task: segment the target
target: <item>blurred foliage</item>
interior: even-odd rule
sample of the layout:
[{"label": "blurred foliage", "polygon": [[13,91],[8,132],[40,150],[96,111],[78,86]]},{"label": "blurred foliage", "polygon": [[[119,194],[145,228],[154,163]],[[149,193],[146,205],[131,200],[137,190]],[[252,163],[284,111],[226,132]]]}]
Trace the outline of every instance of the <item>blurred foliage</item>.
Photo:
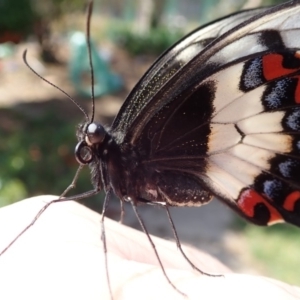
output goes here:
[{"label": "blurred foliage", "polygon": [[[74,148],[77,142],[75,135],[76,127],[75,123],[68,122],[62,117],[50,112],[42,113],[37,116],[25,116],[24,113],[7,109],[0,112],[8,117],[0,119],[0,207],[9,204],[28,196],[51,193],[59,195],[66,189],[71,182],[78,166],[74,156]],[[71,191],[74,194],[91,190],[90,176],[88,168],[81,172],[75,189]],[[98,203],[94,202],[95,208],[101,202],[98,196]],[[95,200],[91,198],[91,203]]]},{"label": "blurred foliage", "polygon": [[296,227],[289,224],[278,224],[268,227],[263,227],[250,224],[240,218],[235,221],[234,229],[241,232],[253,261],[253,265],[267,276],[292,284],[300,285],[299,271],[300,267],[299,251],[300,247],[299,232],[299,228]]},{"label": "blurred foliage", "polygon": [[32,5],[37,14],[42,18],[46,18],[47,20],[51,20],[60,18],[61,17],[65,14],[69,14],[75,11],[82,10],[83,12],[86,5],[87,5],[88,1],[78,0],[45,0],[41,1],[37,0],[31,0]]},{"label": "blurred foliage", "polygon": [[184,35],[183,31],[179,30],[171,30],[166,27],[160,27],[152,28],[149,32],[142,35],[134,30],[129,26],[125,26],[123,25],[110,30],[109,34],[114,41],[118,46],[122,47],[132,55],[158,55],[160,54],[180,39]]},{"label": "blurred foliage", "polygon": [[44,19],[51,20],[59,18],[63,15],[67,13],[71,13],[72,11],[82,9],[84,6],[84,2],[81,0],[45,0],[41,1],[37,0],[2,0],[0,3],[0,34],[5,31],[14,31],[22,33],[28,33],[34,31],[35,22],[39,19]]},{"label": "blurred foliage", "polygon": [[6,31],[16,31],[22,33],[26,33],[32,28],[36,15],[32,7],[30,0],[2,0],[0,3],[0,34]]}]

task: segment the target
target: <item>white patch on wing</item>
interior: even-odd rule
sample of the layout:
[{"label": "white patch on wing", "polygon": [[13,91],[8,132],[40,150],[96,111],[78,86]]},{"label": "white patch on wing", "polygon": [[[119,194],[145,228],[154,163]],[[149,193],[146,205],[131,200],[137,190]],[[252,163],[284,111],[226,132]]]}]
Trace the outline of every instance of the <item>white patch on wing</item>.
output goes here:
[{"label": "white patch on wing", "polygon": [[282,120],[285,114],[285,113],[281,111],[276,111],[278,112],[268,112],[259,114],[238,122],[237,124],[239,128],[242,132],[246,134],[259,133],[266,133],[279,132],[283,131],[283,128],[281,124],[281,120]]},{"label": "white patch on wing", "polygon": [[203,48],[203,46],[199,44],[193,44],[189,45],[180,51],[176,56],[175,59],[177,62],[181,62],[184,64],[189,61],[199,53]]},{"label": "white patch on wing", "polygon": [[228,151],[231,155],[241,159],[259,167],[260,168],[266,170],[270,168],[270,165],[268,161],[275,156],[275,153],[270,151],[243,144],[239,144],[228,150]]},{"label": "white patch on wing", "polygon": [[215,111],[218,112],[221,110],[237,98],[245,94],[239,90],[238,86],[240,78],[244,63],[239,63],[241,64],[236,64],[221,71],[208,78],[208,81],[214,81],[216,88],[215,94],[215,98],[213,103]]},{"label": "white patch on wing", "polygon": [[293,140],[291,136],[286,134],[267,133],[265,134],[254,134],[247,136],[243,139],[243,143],[245,144],[254,146],[259,147],[264,149],[268,149],[275,152],[280,153],[289,153],[292,149],[292,144]]},{"label": "white patch on wing", "polygon": [[[212,119],[212,122],[229,123],[235,123],[240,120],[254,115],[264,111],[263,107],[260,100],[265,89],[265,87],[261,86],[247,93],[243,94],[239,98],[235,99],[225,107],[219,111]],[[220,91],[221,96],[223,91]],[[219,90],[219,87],[216,89]]]},{"label": "white patch on wing", "polygon": [[211,132],[209,136],[208,145],[208,154],[211,154],[226,149],[235,145],[241,140],[241,136],[238,132],[233,124],[211,124]]},{"label": "white patch on wing", "polygon": [[210,156],[209,161],[216,165],[226,173],[230,174],[233,177],[240,182],[245,186],[253,184],[254,178],[261,173],[261,169],[258,167],[252,164],[237,157],[230,155],[226,153],[219,154]]},{"label": "white patch on wing", "polygon": [[[297,28],[299,28],[299,18],[300,8],[298,5],[294,5],[286,9],[281,9],[280,13],[276,12],[275,13],[266,15],[266,22],[255,28],[252,32],[253,32],[270,29],[271,30],[277,30],[282,31],[289,30]],[[297,39],[299,43],[299,38],[297,36]]]},{"label": "white patch on wing", "polygon": [[237,198],[242,188],[244,188],[244,184],[234,176],[228,173],[218,166],[211,161],[209,161],[207,167],[205,176],[209,179],[206,181],[211,190],[221,197],[226,199],[232,202]]},{"label": "white patch on wing", "polygon": [[[282,39],[284,43],[287,48],[299,48],[300,44],[299,37],[300,33],[300,29],[298,28],[294,28],[296,29],[286,31],[282,31],[280,32]],[[298,25],[299,28],[299,23]],[[297,21],[299,22],[299,20]]]},{"label": "white patch on wing", "polygon": [[224,47],[217,53],[208,60],[208,63],[224,63],[224,62],[228,63],[238,58],[244,57],[252,54],[257,53],[268,50],[268,48],[259,42],[260,34],[249,34],[234,41],[228,45]]}]

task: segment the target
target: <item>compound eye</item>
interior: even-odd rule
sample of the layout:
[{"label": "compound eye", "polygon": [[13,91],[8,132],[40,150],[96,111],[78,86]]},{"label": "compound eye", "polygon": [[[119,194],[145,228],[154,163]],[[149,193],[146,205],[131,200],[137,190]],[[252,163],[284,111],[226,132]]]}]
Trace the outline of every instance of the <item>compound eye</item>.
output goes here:
[{"label": "compound eye", "polygon": [[91,148],[89,147],[85,141],[81,141],[76,145],[75,152],[75,157],[79,164],[84,165],[88,164],[88,163],[92,162],[93,158],[93,153]]},{"label": "compound eye", "polygon": [[86,135],[87,133],[87,143],[91,145],[101,143],[104,139],[106,134],[106,130],[104,128],[101,124],[93,123],[92,123],[88,125]]}]

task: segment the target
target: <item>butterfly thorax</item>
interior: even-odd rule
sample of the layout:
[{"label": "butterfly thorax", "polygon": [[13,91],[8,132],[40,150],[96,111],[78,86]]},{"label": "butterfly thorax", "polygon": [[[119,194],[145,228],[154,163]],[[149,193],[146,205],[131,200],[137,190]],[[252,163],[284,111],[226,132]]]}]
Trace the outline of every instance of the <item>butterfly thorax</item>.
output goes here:
[{"label": "butterfly thorax", "polygon": [[140,154],[140,153],[136,148],[129,144],[124,143],[120,145],[111,136],[111,141],[107,153],[107,157],[105,157],[107,168],[107,174],[111,187],[119,198],[126,201],[130,200],[131,201],[148,203],[155,202],[162,202],[161,196],[158,191],[157,184],[158,178],[156,170],[150,166],[146,166],[142,163],[143,159]]},{"label": "butterfly thorax", "polygon": [[84,165],[89,165],[91,172],[92,182],[95,188],[99,190],[104,188],[105,191],[112,189],[116,196],[123,200],[132,200],[136,202],[162,202],[163,200],[157,189],[158,174],[155,170],[149,166],[145,167],[142,163],[143,159],[137,149],[128,143],[118,143],[114,136],[100,124],[94,123],[87,123],[80,126],[78,130],[77,135],[79,142],[76,147],[75,154],[78,162]]}]

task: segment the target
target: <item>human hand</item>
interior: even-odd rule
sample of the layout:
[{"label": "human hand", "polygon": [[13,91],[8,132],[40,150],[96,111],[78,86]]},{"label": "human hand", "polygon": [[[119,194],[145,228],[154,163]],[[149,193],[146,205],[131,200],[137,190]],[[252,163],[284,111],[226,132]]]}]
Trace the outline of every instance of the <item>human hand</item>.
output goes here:
[{"label": "human hand", "polygon": [[[110,299],[105,270],[103,248],[101,237],[100,215],[77,203],[68,201],[51,205],[32,227],[0,257],[0,299],[102,299]],[[168,276],[178,289],[186,294],[189,299],[200,299],[204,300],[221,299],[300,299],[300,289],[273,279],[257,276],[235,274],[215,259],[208,255],[187,247],[182,247],[187,255],[196,266],[208,273],[225,275],[220,277],[209,277],[193,271],[177,249],[175,243],[152,237]],[[184,299],[184,297],[174,290],[167,282],[158,263],[153,251],[146,237],[143,233],[105,218],[105,229],[108,251],[108,268],[114,300],[125,299]],[[43,205],[56,197],[52,196],[42,196],[29,199],[0,209],[0,251],[8,245],[13,238],[29,224]]]}]

